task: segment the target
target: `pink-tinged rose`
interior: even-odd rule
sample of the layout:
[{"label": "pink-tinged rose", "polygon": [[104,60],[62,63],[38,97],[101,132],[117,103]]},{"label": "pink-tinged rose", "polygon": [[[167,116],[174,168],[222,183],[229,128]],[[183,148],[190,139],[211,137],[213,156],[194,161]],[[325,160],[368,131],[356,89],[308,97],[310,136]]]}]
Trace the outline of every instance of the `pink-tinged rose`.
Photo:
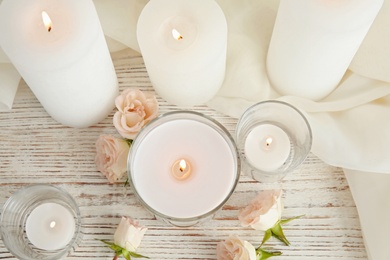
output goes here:
[{"label": "pink-tinged rose", "polygon": [[115,103],[118,110],[114,115],[113,119],[113,123],[118,132],[125,138],[130,139],[134,139],[141,129],[146,124],[158,116],[158,104],[157,100],[154,95],[146,94],[137,89],[129,88],[125,90],[116,98]]},{"label": "pink-tinged rose", "polygon": [[256,251],[254,247],[251,243],[242,240],[238,237],[234,235],[230,235],[225,241],[220,241],[217,245],[217,260],[256,260]]},{"label": "pink-tinged rose", "polygon": [[241,210],[238,217],[241,223],[241,225],[245,227],[250,226],[254,229],[258,230],[265,231],[273,227],[281,218],[282,209],[281,194],[282,194],[281,190],[267,190],[259,193],[251,202],[248,206]]},{"label": "pink-tinged rose", "polygon": [[96,142],[96,153],[95,161],[97,168],[97,170],[103,173],[111,184],[115,182],[122,178],[123,174],[127,172],[127,159],[129,151],[130,146],[127,141],[122,139],[116,138],[110,135],[100,135]]},{"label": "pink-tinged rose", "polygon": [[114,234],[114,244],[115,244],[131,252],[135,252],[136,250],[139,246],[147,229],[146,227],[140,226],[138,222],[131,219],[130,218],[122,217],[120,224],[118,225],[117,229]]}]

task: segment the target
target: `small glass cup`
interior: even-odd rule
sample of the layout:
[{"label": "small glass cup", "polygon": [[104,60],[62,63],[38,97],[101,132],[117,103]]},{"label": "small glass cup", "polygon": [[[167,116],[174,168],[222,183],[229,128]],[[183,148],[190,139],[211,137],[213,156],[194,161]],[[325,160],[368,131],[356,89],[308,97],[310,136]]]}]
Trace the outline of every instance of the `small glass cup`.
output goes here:
[{"label": "small glass cup", "polygon": [[237,145],[241,159],[243,171],[254,179],[260,182],[276,182],[281,180],[301,164],[310,152],[312,143],[312,134],[310,126],[307,120],[301,112],[290,104],[280,101],[270,100],[268,101],[260,102],[248,108],[241,117],[238,122],[236,129],[236,137]]},{"label": "small glass cup", "polygon": [[[235,143],[228,131],[219,122],[200,113],[189,111],[177,111],[164,114],[150,122],[142,129],[133,142],[128,156],[128,169],[129,181],[140,202],[159,219],[173,225],[185,227],[195,225],[212,217],[217,210],[221,208],[233,193],[238,182],[240,173],[240,161]],[[186,162],[185,166],[180,166],[182,159]]]},{"label": "small glass cup", "polygon": [[[79,209],[75,201],[71,195],[64,190],[48,184],[35,184],[24,187],[13,194],[5,203],[3,207],[0,220],[1,232],[1,236],[4,244],[13,255],[20,259],[31,260],[35,259],[50,260],[56,260],[66,256],[74,249],[80,238],[80,233],[81,221]],[[67,236],[66,240],[61,242],[58,248],[48,249],[41,245],[40,237],[44,237],[44,231],[40,233],[41,224],[48,228],[46,229],[55,232],[65,232]],[[56,213],[61,218],[65,216],[70,221],[71,225],[67,226],[64,222],[45,219],[47,216],[59,209]],[[49,241],[50,247],[55,246],[56,241]],[[61,240],[65,239],[62,236]]]}]

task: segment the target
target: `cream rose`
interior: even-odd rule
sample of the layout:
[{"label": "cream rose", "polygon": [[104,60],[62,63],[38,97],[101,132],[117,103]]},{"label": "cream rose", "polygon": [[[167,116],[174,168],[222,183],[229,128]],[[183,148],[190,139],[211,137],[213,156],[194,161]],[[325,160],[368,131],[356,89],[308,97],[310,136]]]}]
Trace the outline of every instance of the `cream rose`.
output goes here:
[{"label": "cream rose", "polygon": [[97,168],[97,170],[103,173],[111,184],[122,178],[123,174],[127,172],[127,158],[130,146],[127,141],[122,139],[116,138],[110,135],[100,135],[96,142],[96,153],[95,161]]},{"label": "cream rose", "polygon": [[156,98],[152,95],[145,94],[138,89],[128,88],[121,93],[115,100],[115,104],[118,110],[114,115],[113,119],[113,123],[118,132],[125,138],[130,139],[134,139],[135,137],[142,128],[142,127],[153,119],[157,117],[158,113],[158,103]]},{"label": "cream rose", "polygon": [[281,190],[266,190],[268,191],[263,191],[258,194],[255,199],[252,200],[251,203],[242,210],[240,212],[238,217],[243,227],[251,226],[254,229],[258,230],[265,231],[273,227],[281,218],[282,209],[281,194],[282,194]]},{"label": "cream rose", "polygon": [[256,251],[254,247],[251,243],[242,240],[238,237],[234,235],[230,235],[225,241],[220,241],[217,245],[217,260],[256,260]]},{"label": "cream rose", "polygon": [[114,234],[114,244],[115,244],[131,252],[135,252],[136,250],[139,246],[147,229],[147,228],[139,225],[139,223],[129,218],[123,217],[122,217],[121,221],[117,228],[117,229]]}]

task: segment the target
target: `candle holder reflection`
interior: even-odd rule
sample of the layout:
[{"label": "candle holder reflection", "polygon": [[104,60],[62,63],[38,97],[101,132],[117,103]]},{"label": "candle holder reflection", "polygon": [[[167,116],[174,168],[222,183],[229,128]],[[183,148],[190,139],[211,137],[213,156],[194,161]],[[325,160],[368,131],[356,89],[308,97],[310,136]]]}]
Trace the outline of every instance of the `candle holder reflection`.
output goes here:
[{"label": "candle holder reflection", "polygon": [[182,111],[177,111],[164,114],[147,124],[140,132],[133,142],[128,159],[128,167],[129,181],[135,194],[143,205],[159,219],[176,226],[191,226],[212,217],[216,211],[222,207],[232,194],[238,182],[240,170],[240,162],[236,146],[228,131],[218,122],[206,116],[196,112]]},{"label": "candle holder reflection", "polygon": [[55,186],[44,184],[35,184],[23,188],[13,194],[6,202],[3,207],[0,221],[1,229],[1,234],[4,244],[13,255],[20,259],[30,260],[31,259],[56,260],[69,255],[78,243],[80,239],[80,233],[81,221],[79,209],[76,203],[69,193]]},{"label": "candle holder reflection", "polygon": [[282,180],[289,172],[291,172],[303,162],[309,153],[312,145],[312,135],[310,125],[302,113],[294,107],[284,102],[273,100],[258,103],[247,109],[242,116],[239,121],[236,128],[236,140],[242,162],[242,167],[244,172],[256,180],[262,182],[274,182]]}]

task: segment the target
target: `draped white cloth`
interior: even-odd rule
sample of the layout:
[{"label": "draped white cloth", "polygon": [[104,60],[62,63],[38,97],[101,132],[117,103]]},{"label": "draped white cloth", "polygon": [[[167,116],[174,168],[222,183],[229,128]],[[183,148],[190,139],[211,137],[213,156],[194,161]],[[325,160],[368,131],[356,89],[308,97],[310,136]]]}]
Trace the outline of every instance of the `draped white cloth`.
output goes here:
[{"label": "draped white cloth", "polygon": [[[387,245],[387,235],[390,231],[390,225],[385,219],[390,213],[390,174],[390,91],[390,0],[386,0],[379,14],[339,86],[327,97],[317,102],[293,96],[281,96],[274,91],[268,80],[265,67],[266,56],[279,1],[255,0],[217,0],[226,15],[229,30],[228,41],[227,67],[225,80],[218,94],[207,105],[234,117],[239,117],[247,107],[259,101],[270,99],[279,99],[288,102],[302,110],[310,122],[313,132],[313,153],[329,164],[344,168],[359,214],[369,258],[375,260],[390,260],[390,250]],[[136,36],[136,25],[138,17],[147,0],[94,0],[111,51],[129,47],[139,52]],[[11,109],[12,103],[20,77],[0,49],[0,109]]]}]

